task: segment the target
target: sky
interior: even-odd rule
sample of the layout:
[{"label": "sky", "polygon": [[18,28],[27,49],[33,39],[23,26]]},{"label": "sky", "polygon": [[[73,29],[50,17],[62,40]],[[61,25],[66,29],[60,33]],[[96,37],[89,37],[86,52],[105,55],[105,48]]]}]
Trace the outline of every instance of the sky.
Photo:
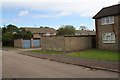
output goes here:
[{"label": "sky", "polygon": [[95,24],[94,19],[91,18],[96,14],[104,7],[110,6],[113,5],[118,4],[119,0],[23,0],[25,1],[19,0],[2,0],[0,3],[0,15],[3,17],[0,17],[0,26],[11,24],[15,25],[18,27],[35,27],[37,28],[41,26],[46,26],[51,27],[57,29],[62,25],[73,25],[78,30],[81,25],[85,25],[90,30],[96,29],[95,28]]}]

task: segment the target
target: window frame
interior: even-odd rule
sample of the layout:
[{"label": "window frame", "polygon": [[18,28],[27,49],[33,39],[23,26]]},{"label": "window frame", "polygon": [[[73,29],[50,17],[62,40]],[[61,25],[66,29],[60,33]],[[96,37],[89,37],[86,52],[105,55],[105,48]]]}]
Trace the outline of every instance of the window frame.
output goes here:
[{"label": "window frame", "polygon": [[114,32],[110,32],[112,33],[103,33],[102,36],[102,43],[115,43],[116,41],[116,37]]},{"label": "window frame", "polygon": [[104,25],[110,24],[114,24],[114,16],[109,16],[107,17],[101,18],[101,24]]}]

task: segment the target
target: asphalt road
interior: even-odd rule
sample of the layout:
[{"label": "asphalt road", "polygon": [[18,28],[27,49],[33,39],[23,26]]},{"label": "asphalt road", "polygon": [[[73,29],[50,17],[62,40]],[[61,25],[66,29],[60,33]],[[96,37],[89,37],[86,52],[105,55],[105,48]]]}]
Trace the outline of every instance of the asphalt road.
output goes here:
[{"label": "asphalt road", "polygon": [[47,60],[43,59],[36,58],[32,57],[19,54],[17,54],[17,51],[13,51],[12,50],[8,51],[3,51],[2,54],[3,52],[2,61],[2,77],[5,78],[116,78],[118,77],[118,73],[112,72],[107,71],[99,70],[92,71],[86,68],[79,66],[68,64],[52,61]]}]

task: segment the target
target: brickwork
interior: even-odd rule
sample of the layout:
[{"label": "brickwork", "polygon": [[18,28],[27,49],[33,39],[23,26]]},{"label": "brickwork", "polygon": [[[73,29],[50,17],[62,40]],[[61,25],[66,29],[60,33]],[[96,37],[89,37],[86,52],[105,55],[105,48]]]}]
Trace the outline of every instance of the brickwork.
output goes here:
[{"label": "brickwork", "polygon": [[15,40],[14,41],[14,47],[18,47],[22,48],[22,43],[23,39],[17,39]]},{"label": "brickwork", "polygon": [[41,40],[41,46],[43,50],[47,50],[62,51],[69,52],[74,51],[78,51],[82,50],[91,49],[92,48],[92,44],[91,39],[93,38],[89,37],[67,37],[61,36],[57,36],[55,37],[42,37]]},{"label": "brickwork", "polygon": [[65,41],[64,37],[58,36],[56,37],[42,37],[41,40],[41,46],[43,50],[51,50],[60,51],[64,51],[65,47],[64,45]]},{"label": "brickwork", "polygon": [[35,38],[40,38],[41,37],[39,33],[34,33],[33,36]]},{"label": "brickwork", "polygon": [[[114,20],[115,23],[114,24],[102,25],[101,24],[101,18],[96,20],[97,33],[96,34],[99,41],[98,42],[98,47],[99,49],[110,50],[116,50],[114,51],[118,50],[118,41],[119,43],[118,36],[118,30],[119,32],[118,27],[120,27],[120,25],[117,24],[119,24],[118,20],[119,22],[118,17],[119,16],[114,16],[115,20],[114,18],[115,22]],[[102,40],[102,34],[105,33],[110,33],[113,32],[115,33],[116,40],[115,43],[103,43]]]},{"label": "brickwork", "polygon": [[91,48],[91,42],[90,37],[65,37],[65,50],[68,51],[77,51],[89,49]]}]

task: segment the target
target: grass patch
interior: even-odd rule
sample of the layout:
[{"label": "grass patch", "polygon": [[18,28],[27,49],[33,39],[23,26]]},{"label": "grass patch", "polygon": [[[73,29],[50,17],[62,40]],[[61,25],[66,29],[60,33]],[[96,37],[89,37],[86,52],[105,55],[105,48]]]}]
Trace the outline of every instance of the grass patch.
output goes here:
[{"label": "grass patch", "polygon": [[109,61],[118,62],[118,52],[112,51],[99,50],[95,49],[97,50],[90,50],[78,52],[76,52],[68,54],[64,54],[61,52],[48,51],[36,50],[29,50],[29,52],[33,52],[42,53],[54,55],[54,54],[59,55],[68,56],[80,58],[86,58],[100,60]]},{"label": "grass patch", "polygon": [[100,60],[113,61],[117,62],[118,60],[118,52],[112,51],[98,50],[86,50],[88,51],[75,52],[76,53],[66,54],[66,56],[69,56],[81,58],[85,58],[96,59]]},{"label": "grass patch", "polygon": [[35,52],[48,54],[62,54],[64,53],[60,52],[48,51],[36,50],[28,50],[31,52]]}]

